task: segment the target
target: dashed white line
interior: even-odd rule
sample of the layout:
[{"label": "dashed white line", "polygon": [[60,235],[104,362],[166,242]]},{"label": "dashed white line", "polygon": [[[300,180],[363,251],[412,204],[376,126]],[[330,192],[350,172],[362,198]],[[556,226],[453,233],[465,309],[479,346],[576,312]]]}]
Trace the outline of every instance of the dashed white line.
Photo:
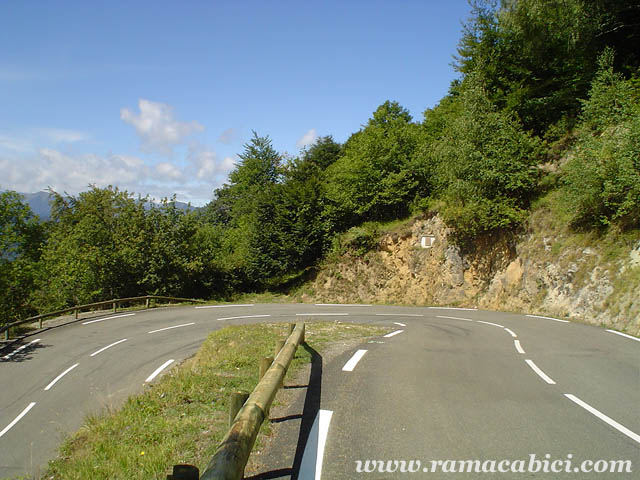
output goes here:
[{"label": "dashed white line", "polygon": [[81,323],[83,324],[81,325],[86,325],[90,324],[104,321],[112,319],[126,317],[135,315],[135,313],[127,313],[129,314],[124,314],[107,317],[89,321]]},{"label": "dashed white line", "polygon": [[357,364],[367,352],[367,350],[359,350],[355,352],[355,353],[347,363],[343,366],[342,371],[346,371],[350,372],[354,370],[354,369]]},{"label": "dashed white line", "polygon": [[391,316],[410,317],[424,317],[424,315],[422,314],[409,314],[391,313],[377,313],[376,316]]},{"label": "dashed white line", "polygon": [[331,419],[333,412],[328,410],[319,410],[312,427],[305,447],[298,477],[301,480],[321,480],[324,452]]},{"label": "dashed white line", "polygon": [[229,317],[219,318],[216,320],[221,321],[238,319],[255,318],[261,318],[268,317],[272,316],[267,314],[265,315],[255,315],[239,316]]},{"label": "dashed white line", "polygon": [[510,328],[504,327],[505,331],[507,331],[512,337],[517,338],[517,337],[516,333],[509,329]]},{"label": "dashed white line", "polygon": [[566,323],[570,323],[569,321],[555,318],[551,317],[542,316],[534,315],[529,315],[528,313],[527,317],[538,318],[550,320],[558,322]]},{"label": "dashed white line", "polygon": [[459,320],[472,322],[475,320],[465,318],[448,316],[436,316],[436,318],[440,318],[449,319]]},{"label": "dashed white line", "polygon": [[533,371],[541,377],[546,383],[551,384],[555,384],[556,382],[554,381],[541,370],[532,360],[526,358],[525,362],[531,367]]},{"label": "dashed white line", "polygon": [[26,415],[36,404],[36,402],[31,402],[14,420],[1,431],[0,432],[0,437],[1,437],[6,433]]},{"label": "dashed white line", "polygon": [[333,303],[335,304],[329,303],[318,303],[314,305],[317,306],[329,306],[350,307],[371,307],[371,305],[369,304],[341,304]]},{"label": "dashed white line", "polygon": [[522,347],[519,340],[515,339],[517,340],[514,340],[515,347],[519,354],[525,354],[525,352]]},{"label": "dashed white line", "polygon": [[406,327],[406,324],[399,322],[393,322],[394,324],[402,327]]},{"label": "dashed white line", "polygon": [[168,360],[155,370],[145,381],[145,383],[149,383],[150,382],[157,376],[167,367],[176,360],[172,359],[169,359],[171,360]]},{"label": "dashed white line", "polygon": [[110,348],[114,346],[123,342],[127,341],[126,337],[125,339],[120,340],[104,347],[91,354],[90,356],[93,357]]},{"label": "dashed white line", "polygon": [[506,328],[502,325],[490,322],[479,320],[476,321],[479,323],[481,323],[498,327],[503,329]]},{"label": "dashed white line", "polygon": [[348,313],[297,313],[296,316],[347,316],[350,314]]},{"label": "dashed white line", "polygon": [[236,305],[214,305],[200,306],[196,306],[195,309],[201,309],[218,308],[222,308],[243,307],[252,307],[255,305],[253,304],[240,304]]},{"label": "dashed white line", "polygon": [[452,307],[437,307],[431,306],[426,308],[433,309],[453,310],[468,311],[475,311],[478,309],[474,308]]},{"label": "dashed white line", "polygon": [[404,332],[404,330],[399,330],[392,332],[385,335],[384,334],[384,338],[389,338]]},{"label": "dashed white line", "polygon": [[190,326],[195,324],[195,322],[191,322],[191,323],[184,324],[167,327],[155,330],[154,330],[147,332],[150,334],[159,332],[172,329],[179,328],[187,326]]},{"label": "dashed white line", "polygon": [[591,413],[619,431],[624,434],[638,443],[640,443],[640,435],[630,430],[622,425],[575,396],[571,394],[564,394],[567,398]]},{"label": "dashed white line", "polygon": [[59,375],[47,385],[44,389],[46,391],[50,390],[54,385],[68,373],[78,366],[80,364],[78,363],[77,363],[67,369]]},{"label": "dashed white line", "polygon": [[36,343],[40,341],[42,339],[36,339],[18,348],[12,352],[4,356],[3,359],[7,360],[21,351]]},{"label": "dashed white line", "polygon": [[640,342],[640,338],[635,337],[615,330],[608,329],[605,331],[612,333]]}]

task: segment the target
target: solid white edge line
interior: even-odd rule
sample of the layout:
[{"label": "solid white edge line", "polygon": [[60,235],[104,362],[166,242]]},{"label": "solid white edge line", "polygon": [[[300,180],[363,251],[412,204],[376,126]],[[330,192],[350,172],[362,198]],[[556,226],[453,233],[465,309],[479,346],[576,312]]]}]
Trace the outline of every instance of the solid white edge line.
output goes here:
[{"label": "solid white edge line", "polygon": [[171,360],[168,360],[155,370],[145,381],[145,383],[149,383],[150,382],[157,376],[167,367],[176,360],[172,359],[169,359]]},{"label": "solid white edge line", "polygon": [[519,354],[525,354],[525,352],[522,347],[519,340],[515,339],[517,340],[514,340],[515,347]]},{"label": "solid white edge line", "polygon": [[219,318],[216,320],[221,321],[238,319],[255,318],[260,318],[269,317],[272,315],[249,315],[245,316],[239,316],[229,317]]},{"label": "solid white edge line", "polygon": [[67,369],[59,375],[47,385],[43,390],[47,391],[53,387],[56,383],[68,373],[79,365],[79,363],[77,363]]},{"label": "solid white edge line", "polygon": [[504,327],[505,331],[507,331],[512,337],[517,338],[517,334],[508,328],[506,327]]},{"label": "solid white edge line", "polygon": [[367,350],[357,350],[348,362],[343,366],[342,371],[345,371],[352,372],[358,363],[367,352]]},{"label": "solid white edge line", "polygon": [[570,323],[569,321],[555,318],[551,317],[542,316],[526,314],[528,315],[525,316],[533,318],[538,318],[552,320],[558,322],[566,323]]},{"label": "solid white edge line", "polygon": [[16,354],[34,344],[40,341],[42,339],[36,339],[18,348],[12,352],[4,356],[3,359],[7,360],[9,359]]},{"label": "solid white edge line", "polygon": [[194,323],[196,322],[192,322],[190,323],[184,324],[167,327],[164,328],[151,331],[147,332],[150,334],[159,332],[172,329],[188,326],[196,324]]},{"label": "solid white edge line", "polygon": [[312,426],[303,455],[298,476],[299,480],[321,480],[324,453],[330,424],[333,412],[328,410],[319,410]]},{"label": "solid white edge line", "polygon": [[424,315],[422,314],[409,314],[391,313],[377,313],[376,316],[391,316],[410,317],[424,317]]},{"label": "solid white edge line", "polygon": [[640,338],[635,337],[618,331],[610,329],[608,329],[605,331],[612,333],[640,342]]},{"label": "solid white edge line", "polygon": [[316,306],[331,306],[350,307],[370,307],[373,305],[367,304],[340,304],[322,303],[313,304]]},{"label": "solid white edge line", "polygon": [[506,328],[502,325],[486,321],[478,320],[476,321],[479,323],[481,323],[505,329],[503,328]]},{"label": "solid white edge line", "polygon": [[567,398],[591,413],[619,431],[624,434],[638,443],[640,443],[640,435],[639,435],[620,424],[606,415],[591,406],[577,397],[571,394],[564,394]]},{"label": "solid white edge line", "polygon": [[1,437],[6,433],[26,415],[36,404],[36,402],[31,402],[14,420],[1,431],[0,432],[0,437]]},{"label": "solid white edge line", "polygon": [[554,381],[541,370],[532,360],[528,359],[525,360],[525,361],[535,373],[543,379],[546,383],[551,384],[555,384],[556,382]]},{"label": "solid white edge line", "polygon": [[444,316],[436,316],[436,318],[450,319],[467,321],[471,322],[475,321],[470,319],[458,317]]},{"label": "solid white edge line", "polygon": [[404,330],[399,330],[392,332],[385,335],[384,334],[384,338],[389,338],[404,332]]},{"label": "solid white edge line", "polygon": [[81,323],[83,324],[81,325],[86,325],[103,321],[118,318],[126,317],[135,315],[135,313],[127,313],[129,314],[124,314],[107,317]]},{"label": "solid white edge line", "polygon": [[406,324],[398,322],[393,322],[394,324],[402,327],[406,327]]},{"label": "solid white edge line", "polygon": [[120,340],[104,347],[93,353],[89,356],[93,357],[106,350],[111,347],[121,343],[125,341],[127,341],[126,337],[125,339]]},{"label": "solid white edge line", "polygon": [[221,308],[242,307],[252,307],[255,305],[253,304],[240,304],[236,305],[216,305],[200,306],[196,306],[195,309],[200,309],[217,308]]},{"label": "solid white edge line", "polygon": [[350,314],[348,313],[297,313],[296,316],[347,316]]}]

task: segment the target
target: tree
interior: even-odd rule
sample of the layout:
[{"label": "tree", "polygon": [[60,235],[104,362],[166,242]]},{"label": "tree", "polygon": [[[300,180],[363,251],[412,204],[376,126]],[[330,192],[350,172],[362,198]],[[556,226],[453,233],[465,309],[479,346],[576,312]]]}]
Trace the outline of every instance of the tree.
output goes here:
[{"label": "tree", "polygon": [[20,195],[12,191],[0,192],[0,310],[2,314],[0,318],[0,324],[16,321],[31,314],[35,313],[35,308],[30,299],[31,293],[34,287],[35,279],[40,252],[40,248],[45,239],[45,228],[24,202]]}]

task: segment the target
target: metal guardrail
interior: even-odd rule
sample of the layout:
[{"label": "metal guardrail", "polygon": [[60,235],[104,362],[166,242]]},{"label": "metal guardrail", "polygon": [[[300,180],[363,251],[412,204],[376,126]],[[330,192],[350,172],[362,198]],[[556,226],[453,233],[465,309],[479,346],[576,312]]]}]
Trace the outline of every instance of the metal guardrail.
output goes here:
[{"label": "metal guardrail", "polygon": [[60,310],[46,313],[35,316],[9,324],[0,327],[0,334],[4,332],[4,339],[9,340],[9,332],[11,328],[24,324],[30,323],[39,322],[39,328],[42,328],[42,323],[45,318],[60,316],[65,313],[74,312],[76,320],[80,311],[104,305],[112,305],[113,312],[117,311],[118,305],[124,303],[145,302],[146,309],[151,307],[151,300],[161,300],[176,301],[196,303],[204,303],[204,300],[152,295],[147,296],[123,298],[109,300],[82,305],[78,305]]},{"label": "metal guardrail", "polygon": [[304,341],[305,323],[297,323],[283,346],[281,341],[276,344],[276,356],[253,391],[235,415],[233,411],[235,401],[231,402],[232,412],[230,416],[232,420],[230,428],[217,449],[201,477],[196,467],[189,465],[177,465],[173,467],[173,473],[167,476],[167,480],[241,480],[252,449],[261,425],[268,416],[271,405],[277,392],[282,385],[284,378],[297,349],[298,345]]}]

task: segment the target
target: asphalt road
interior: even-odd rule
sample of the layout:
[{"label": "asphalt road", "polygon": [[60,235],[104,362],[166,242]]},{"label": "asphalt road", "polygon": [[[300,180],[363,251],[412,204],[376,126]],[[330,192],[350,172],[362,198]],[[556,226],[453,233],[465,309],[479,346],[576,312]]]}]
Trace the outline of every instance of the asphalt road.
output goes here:
[{"label": "asphalt road", "polygon": [[[309,435],[298,478],[342,478],[403,478],[410,473],[387,472],[357,473],[367,468],[366,461],[421,461],[416,478],[470,478],[474,475],[424,472],[440,459],[439,470],[453,467],[452,462],[518,460],[529,462],[533,453],[539,461],[563,460],[562,468],[576,467],[583,461],[631,460],[634,473],[609,478],[640,478],[640,399],[640,345],[637,339],[617,335],[604,329],[525,315],[471,310],[403,307],[271,304],[209,308],[179,307],[108,315],[51,329],[25,339],[20,352],[17,345],[0,353],[0,477],[37,474],[54,455],[62,437],[80,426],[85,415],[122,402],[127,396],[140,390],[163,365],[160,375],[195,352],[208,333],[229,324],[269,321],[335,320],[386,325],[399,332],[348,352],[323,367],[316,428]],[[495,474],[501,478],[530,478],[532,474]],[[555,474],[552,478],[582,478],[573,473]],[[602,474],[590,473],[588,478],[601,478]],[[493,478],[485,472],[479,478]]]}]

